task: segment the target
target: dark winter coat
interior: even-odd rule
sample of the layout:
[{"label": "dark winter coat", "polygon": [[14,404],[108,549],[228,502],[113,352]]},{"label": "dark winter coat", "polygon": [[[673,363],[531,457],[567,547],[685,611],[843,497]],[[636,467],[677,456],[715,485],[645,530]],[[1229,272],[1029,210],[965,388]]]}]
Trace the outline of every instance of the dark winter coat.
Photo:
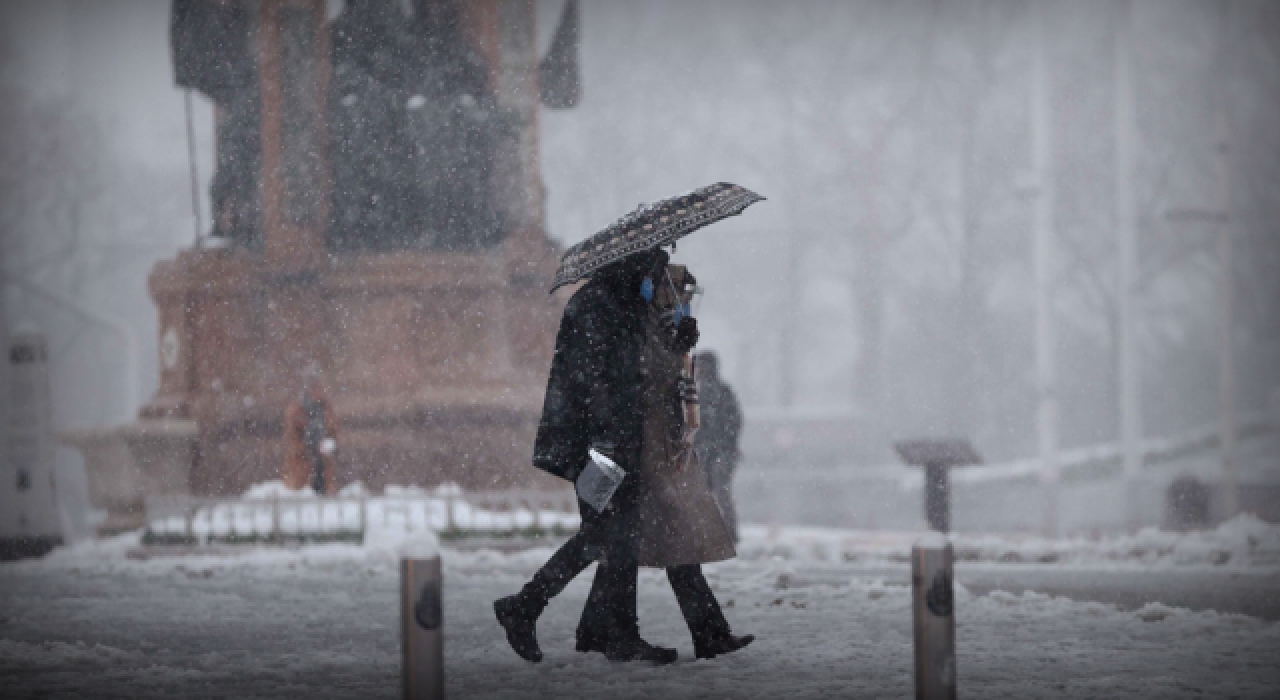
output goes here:
[{"label": "dark winter coat", "polygon": [[586,465],[588,448],[594,447],[610,455],[627,474],[603,513],[580,501],[581,531],[590,545],[636,546],[636,496],[644,423],[639,406],[644,382],[639,359],[644,346],[643,315],[648,307],[638,293],[641,279],[657,264],[665,264],[665,253],[655,252],[634,255],[597,273],[566,305],[558,335],[533,456],[534,466],[573,482]]},{"label": "dark winter coat", "polygon": [[593,280],[576,292],[565,307],[558,334],[532,460],[536,467],[573,482],[586,465],[588,448],[595,446],[611,454],[623,469],[631,472],[637,467],[644,423],[637,408],[643,384],[639,359],[644,343],[642,316],[645,306],[637,294],[633,300],[615,285]]}]

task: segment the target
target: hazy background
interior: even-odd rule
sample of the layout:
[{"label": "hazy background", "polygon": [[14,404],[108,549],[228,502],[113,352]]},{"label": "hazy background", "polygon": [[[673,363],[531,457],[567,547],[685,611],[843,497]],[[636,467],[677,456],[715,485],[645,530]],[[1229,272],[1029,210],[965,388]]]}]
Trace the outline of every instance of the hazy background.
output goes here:
[{"label": "hazy background", "polygon": [[[716,349],[745,406],[754,444],[784,438],[760,433],[760,418],[825,416],[846,427],[845,465],[892,463],[890,439],[914,435],[967,435],[993,461],[1036,454],[1031,237],[1030,158],[1032,13],[1024,2],[590,2],[582,7],[583,102],[577,109],[540,114],[548,231],[556,240],[572,244],[642,202],[724,179],[765,194],[769,200],[680,244],[678,254],[707,290],[698,313],[705,347]],[[145,278],[156,260],[171,256],[194,239],[182,92],[172,87],[167,0],[41,0],[0,4],[0,207],[6,324],[35,320],[51,337],[55,423],[60,428],[124,422],[156,388],[156,321]],[[1169,221],[1171,208],[1221,208],[1212,127],[1219,111],[1230,117],[1238,410],[1275,411],[1280,358],[1280,4],[1263,1],[1134,3],[1135,186],[1138,222],[1138,338],[1145,434],[1174,435],[1215,421],[1218,412],[1219,272],[1215,225]],[[1055,316],[1063,448],[1111,442],[1118,436],[1116,249],[1114,193],[1114,30],[1118,3],[1056,1],[1050,5],[1049,64],[1056,182]],[[200,198],[206,228],[212,157],[212,105],[193,95]],[[136,338],[137,387],[128,388],[121,326]],[[562,3],[538,1],[542,52]]]}]

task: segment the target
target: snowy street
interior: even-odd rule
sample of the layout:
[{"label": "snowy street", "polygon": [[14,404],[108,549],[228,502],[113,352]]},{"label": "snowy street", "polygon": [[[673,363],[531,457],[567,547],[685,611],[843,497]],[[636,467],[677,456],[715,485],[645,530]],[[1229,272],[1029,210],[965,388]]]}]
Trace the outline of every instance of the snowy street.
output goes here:
[{"label": "snowy street", "polygon": [[1280,0],[1053,2],[746,2],[730,0],[0,0],[0,698],[369,698],[613,700],[1280,698]]},{"label": "snowy street", "polygon": [[[398,697],[400,676],[395,542],[392,537],[356,545],[322,545],[296,549],[215,549],[206,554],[155,555],[127,536],[0,568],[0,686],[5,697]],[[912,694],[911,618],[905,565],[892,555],[908,537],[749,527],[738,560],[708,567],[708,576],[737,632],[758,634],[758,642],[742,652],[712,661],[692,661],[692,645],[664,576],[655,570],[641,573],[641,630],[650,641],[679,647],[682,660],[670,668],[618,663],[573,652],[573,631],[593,570],[578,579],[547,611],[538,626],[546,661],[528,665],[510,652],[489,608],[493,599],[514,591],[551,552],[546,547],[505,553],[492,549],[445,549],[447,685],[450,697],[665,697],[906,697]],[[1090,563],[1018,564],[978,561],[959,564],[957,599],[959,688],[967,697],[1273,697],[1280,680],[1280,624],[1255,617],[1181,608],[1148,601],[1136,607],[1011,591],[1051,580],[1090,581],[1101,591],[1113,580],[1168,581],[1172,589],[1199,590],[1205,585],[1249,591],[1276,590],[1277,568],[1243,563],[1213,567],[1175,556],[1196,548],[1175,546],[1162,558],[1110,560],[1100,545]],[[1246,540],[1256,553],[1274,544],[1274,528],[1263,526],[1271,541]],[[1043,543],[1011,544],[1011,548],[1043,549]]]}]

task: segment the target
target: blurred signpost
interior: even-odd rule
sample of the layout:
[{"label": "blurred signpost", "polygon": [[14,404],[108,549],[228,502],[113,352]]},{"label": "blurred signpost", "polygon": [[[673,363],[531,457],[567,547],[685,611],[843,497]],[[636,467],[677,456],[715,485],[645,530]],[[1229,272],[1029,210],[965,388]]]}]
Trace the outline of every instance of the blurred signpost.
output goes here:
[{"label": "blurred signpost", "polygon": [[912,600],[916,699],[921,700],[954,700],[957,696],[955,654],[955,621],[953,577],[954,555],[952,545],[942,535],[927,535],[914,545],[911,552],[912,568]]},{"label": "blurred signpost", "polygon": [[950,532],[950,489],[949,468],[982,464],[982,458],[967,440],[956,439],[922,440],[895,442],[895,449],[907,465],[925,467],[924,498],[925,516],[930,528],[941,533]]}]

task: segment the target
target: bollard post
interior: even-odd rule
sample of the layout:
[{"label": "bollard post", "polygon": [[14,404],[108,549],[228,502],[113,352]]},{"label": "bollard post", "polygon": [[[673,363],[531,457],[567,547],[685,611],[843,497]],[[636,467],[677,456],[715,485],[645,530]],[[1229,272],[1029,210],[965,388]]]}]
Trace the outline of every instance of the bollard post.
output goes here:
[{"label": "bollard post", "polygon": [[916,699],[921,700],[952,700],[956,699],[955,628],[953,576],[954,555],[952,546],[943,535],[931,534],[921,538],[912,549],[913,620]]},{"label": "bollard post", "polygon": [[401,553],[401,618],[403,699],[408,700],[444,700],[442,580],[442,564],[438,549],[428,532],[424,541],[407,546]]}]

